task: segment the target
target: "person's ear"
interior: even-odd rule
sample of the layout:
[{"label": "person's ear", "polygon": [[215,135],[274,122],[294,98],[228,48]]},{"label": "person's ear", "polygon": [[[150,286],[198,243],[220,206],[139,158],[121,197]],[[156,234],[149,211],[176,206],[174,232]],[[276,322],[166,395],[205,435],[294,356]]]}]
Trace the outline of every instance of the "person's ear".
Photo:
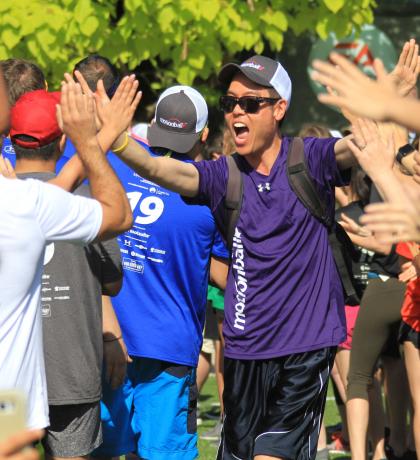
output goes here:
[{"label": "person's ear", "polygon": [[276,120],[276,121],[280,121],[284,118],[287,108],[287,101],[284,99],[280,99],[282,100],[277,101],[274,106],[274,116]]},{"label": "person's ear", "polygon": [[200,140],[202,143],[206,143],[206,142],[208,138],[209,133],[209,129],[207,126],[203,129]]},{"label": "person's ear", "polygon": [[66,140],[66,136],[67,135],[63,134],[62,135],[59,142],[59,152],[62,153],[63,153],[65,149]]}]

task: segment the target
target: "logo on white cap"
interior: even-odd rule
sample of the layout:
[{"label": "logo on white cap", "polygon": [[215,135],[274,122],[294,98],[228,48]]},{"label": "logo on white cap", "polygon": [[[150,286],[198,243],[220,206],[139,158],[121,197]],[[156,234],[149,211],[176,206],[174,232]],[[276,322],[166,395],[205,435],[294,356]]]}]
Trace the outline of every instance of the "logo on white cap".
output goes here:
[{"label": "logo on white cap", "polygon": [[253,62],[245,62],[241,64],[241,67],[250,67],[259,71],[260,71],[264,70],[264,66],[261,65]]},{"label": "logo on white cap", "polygon": [[187,127],[188,123],[186,122],[182,122],[176,119],[172,120],[168,120],[162,117],[159,118],[159,119],[161,123],[166,125],[167,126],[175,128],[185,129]]}]

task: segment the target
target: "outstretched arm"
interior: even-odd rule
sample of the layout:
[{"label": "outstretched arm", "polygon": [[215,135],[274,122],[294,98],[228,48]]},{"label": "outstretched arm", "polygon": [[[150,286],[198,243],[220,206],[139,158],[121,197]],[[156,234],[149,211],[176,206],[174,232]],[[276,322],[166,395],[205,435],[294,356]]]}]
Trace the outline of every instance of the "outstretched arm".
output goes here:
[{"label": "outstretched arm", "polygon": [[106,159],[97,142],[94,108],[94,101],[91,95],[83,94],[80,85],[71,80],[62,85],[61,103],[57,108],[57,117],[62,120],[63,132],[71,139],[79,154],[85,168],[89,182],[92,196],[101,204],[103,216],[102,223],[98,235],[98,239],[108,239],[130,228],[132,224],[132,215],[130,206],[122,186]]},{"label": "outstretched arm", "polygon": [[199,178],[198,172],[194,166],[168,157],[153,157],[138,143],[129,137],[126,131],[132,115],[128,121],[124,114],[134,113],[141,96],[137,91],[138,84],[134,79],[134,75],[123,79],[112,99],[108,99],[101,80],[98,84],[96,98],[98,114],[102,124],[102,128],[98,134],[98,140],[103,150],[107,151],[111,146],[117,155],[136,172],[145,178],[183,195],[192,197],[198,194]]},{"label": "outstretched arm", "polygon": [[410,129],[420,131],[420,102],[414,99],[401,97],[398,93],[397,88],[385,70],[382,61],[375,59],[374,64],[377,80],[372,80],[364,74],[346,58],[336,53],[331,53],[330,57],[331,63],[317,60],[313,62],[314,71],[311,77],[316,81],[333,89],[337,93],[322,94],[317,97],[323,103],[336,106],[349,111],[360,116],[382,121],[392,120]]}]

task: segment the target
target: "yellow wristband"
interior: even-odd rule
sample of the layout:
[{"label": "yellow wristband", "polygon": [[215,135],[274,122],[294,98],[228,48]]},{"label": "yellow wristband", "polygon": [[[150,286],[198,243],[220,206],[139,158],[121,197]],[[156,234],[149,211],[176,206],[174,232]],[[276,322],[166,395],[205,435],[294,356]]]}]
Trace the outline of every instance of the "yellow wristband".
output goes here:
[{"label": "yellow wristband", "polygon": [[121,146],[115,149],[112,149],[112,152],[115,153],[119,153],[125,150],[128,145],[129,139],[128,133],[126,131],[125,134],[125,139]]}]

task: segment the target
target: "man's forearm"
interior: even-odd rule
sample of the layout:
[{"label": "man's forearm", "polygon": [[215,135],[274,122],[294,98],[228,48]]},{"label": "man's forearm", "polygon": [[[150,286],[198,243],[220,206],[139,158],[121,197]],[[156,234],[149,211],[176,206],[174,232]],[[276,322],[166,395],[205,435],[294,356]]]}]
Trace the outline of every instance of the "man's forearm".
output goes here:
[{"label": "man's forearm", "polygon": [[102,308],[103,328],[103,332],[104,338],[110,340],[116,338],[121,337],[122,334],[120,326],[111,302],[110,297],[102,295]]},{"label": "man's forearm", "polygon": [[353,139],[353,135],[349,135],[337,141],[334,147],[334,150],[337,164],[340,170],[344,170],[356,165],[357,161],[347,144],[347,142]]},{"label": "man's forearm", "polygon": [[419,132],[420,130],[420,100],[411,98],[404,97],[406,98],[395,98],[395,100],[390,100],[387,105],[388,115],[387,113],[387,118],[411,130]]},{"label": "man's forearm", "polygon": [[[169,157],[152,157],[147,150],[132,138],[128,137],[128,145],[122,150],[115,154],[131,168],[144,178],[152,181],[164,187],[183,195],[192,197],[197,195],[199,184],[199,177],[197,169],[191,164],[173,159]],[[106,134],[107,129],[102,129],[98,136],[98,141],[103,148],[106,148],[114,135],[113,133]],[[124,145],[125,139],[125,132],[113,143],[116,149]]]},{"label": "man's forearm", "polygon": [[390,171],[380,174],[377,176],[371,176],[371,178],[378,190],[381,196],[385,201],[402,206],[407,206],[410,201],[405,190],[403,186],[395,174],[391,169]]},{"label": "man's forearm", "polygon": [[82,162],[76,153],[65,165],[58,175],[54,178],[49,181],[50,183],[55,185],[67,191],[71,192],[76,189],[78,185],[82,182],[86,175],[83,163]]}]

